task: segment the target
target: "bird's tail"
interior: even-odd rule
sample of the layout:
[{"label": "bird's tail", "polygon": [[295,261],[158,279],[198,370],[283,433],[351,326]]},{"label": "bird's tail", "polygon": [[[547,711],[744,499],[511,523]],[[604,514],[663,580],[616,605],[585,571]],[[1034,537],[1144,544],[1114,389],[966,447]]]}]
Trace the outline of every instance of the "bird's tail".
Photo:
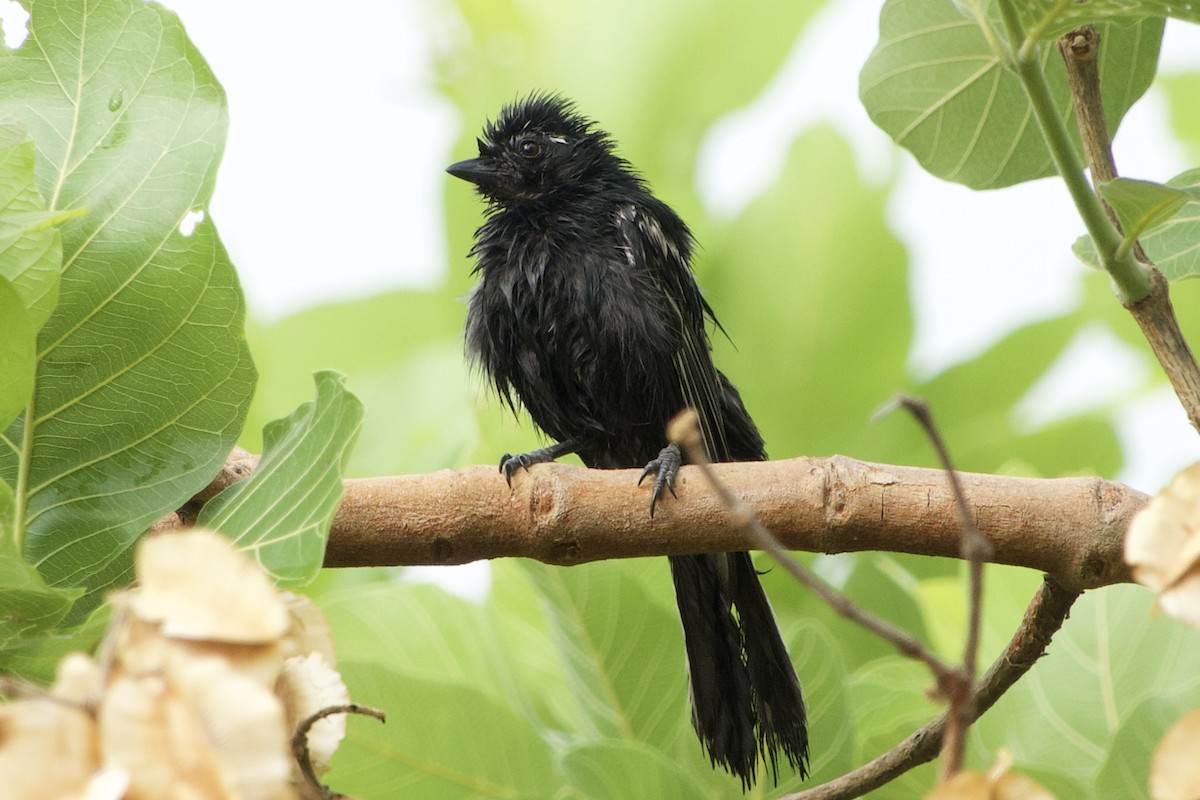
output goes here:
[{"label": "bird's tail", "polygon": [[803,777],[807,777],[808,743],[806,710],[799,681],[784,644],[768,601],[748,552],[728,554],[734,605],[741,625],[747,667],[751,682],[758,741],[764,759],[770,766],[773,777],[777,778],[780,755]]},{"label": "bird's tail", "polygon": [[806,771],[807,735],[805,711],[800,688],[766,598],[747,553],[670,557],[670,561],[683,628],[689,667],[693,725],[713,764],[718,765],[740,778],[744,789],[753,785],[760,755],[776,775],[780,754],[803,775]]}]

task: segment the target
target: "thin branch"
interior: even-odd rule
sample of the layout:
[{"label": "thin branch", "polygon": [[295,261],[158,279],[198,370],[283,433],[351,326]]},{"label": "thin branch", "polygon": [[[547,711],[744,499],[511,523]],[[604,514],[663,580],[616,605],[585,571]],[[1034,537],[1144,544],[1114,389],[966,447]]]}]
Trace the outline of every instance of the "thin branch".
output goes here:
[{"label": "thin branch", "polygon": [[939,458],[954,496],[962,531],[961,557],[968,562],[968,623],[960,679],[951,686],[939,782],[949,780],[961,769],[964,755],[966,733],[971,721],[970,691],[975,679],[981,622],[983,565],[992,555],[992,547],[976,526],[947,447],[934,422],[929,408],[923,401],[900,395],[893,402],[911,413],[925,431]]},{"label": "thin branch", "polygon": [[308,745],[308,735],[313,725],[324,718],[337,714],[356,714],[373,717],[382,722],[386,722],[386,713],[373,707],[356,704],[341,704],[322,708],[299,722],[291,742],[292,753],[300,770],[303,786],[303,794],[307,797],[316,797],[328,800],[345,796],[335,792],[321,782],[316,774]]},{"label": "thin branch", "polygon": [[788,572],[810,591],[817,595],[837,613],[893,645],[901,654],[924,663],[933,674],[940,689],[944,691],[960,679],[957,671],[926,648],[919,640],[858,606],[794,558],[759,520],[752,507],[722,482],[708,460],[701,442],[699,418],[695,411],[689,410],[674,418],[668,428],[669,438],[683,448],[689,460],[699,468],[712,489],[722,501],[734,526],[744,532],[753,548],[767,552]]},{"label": "thin branch", "polygon": [[[1088,168],[1094,183],[1110,180],[1117,176],[1103,105],[1100,83],[1098,61],[1100,50],[1100,35],[1093,25],[1085,25],[1059,37],[1058,48],[1066,66],[1067,76]],[[1112,224],[1119,228],[1119,219],[1107,208]]]},{"label": "thin branch", "polygon": [[[1081,593],[1064,588],[1048,576],[1033,598],[1020,625],[1005,651],[990,667],[978,684],[973,695],[971,722],[983,715],[1044,653],[1054,633],[1062,626],[1072,605]],[[780,800],[845,800],[860,797],[914,768],[935,758],[939,750],[947,719],[943,714],[913,733],[897,746],[864,766],[819,786],[780,798]]]},{"label": "thin branch", "polygon": [[[1173,387],[1194,428],[1200,431],[1200,368],[1181,331],[1170,300],[1168,283],[1137,243],[1133,251],[1136,258],[1146,266],[1150,279],[1147,294],[1139,299],[1123,298],[1123,303],[1137,322]],[[1097,60],[1100,44],[1099,33],[1091,26],[1084,26],[1061,37],[1058,46],[1065,63],[1080,134],[1090,171],[1095,181],[1109,180],[1117,175],[1104,113]],[[1104,208],[1115,230],[1121,229],[1115,212],[1105,203]]]}]

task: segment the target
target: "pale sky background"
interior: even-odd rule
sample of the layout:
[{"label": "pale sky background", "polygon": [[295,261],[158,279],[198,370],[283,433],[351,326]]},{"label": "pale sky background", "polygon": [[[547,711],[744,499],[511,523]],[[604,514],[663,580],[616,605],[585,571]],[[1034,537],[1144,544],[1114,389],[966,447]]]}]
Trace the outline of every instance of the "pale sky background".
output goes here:
[{"label": "pale sky background", "polygon": [[[222,2],[210,0],[168,0],[228,92],[231,119],[227,148],[210,211],[229,249],[256,317],[267,321],[311,305],[395,288],[436,285],[449,265],[440,203],[452,146],[463,127],[474,129],[482,120],[459,120],[455,109],[431,90],[430,45],[434,24],[424,0],[351,0],[338,4],[315,0]],[[1060,182],[1045,180],[984,194],[929,177],[870,123],[857,98],[857,74],[875,42],[862,21],[876,19],[883,0],[839,0],[817,16],[779,74],[756,101],[717,123],[701,150],[697,191],[715,212],[733,214],[774,176],[796,134],[817,123],[831,123],[851,142],[863,175],[876,184],[895,179],[888,221],[909,248],[917,336],[909,366],[926,376],[973,355],[1014,327],[1068,309],[1079,296],[1082,268],[1074,262],[1068,246],[1083,229]],[[1148,374],[1133,353],[1098,326],[1075,342],[1066,358],[1014,413],[1030,425],[1130,393]],[[1200,458],[1200,442],[1168,389],[1123,402],[1116,418],[1128,460],[1119,478],[1147,491],[1156,491],[1182,466]],[[1168,129],[1162,100],[1152,91],[1127,116],[1116,142],[1116,160],[1124,175],[1163,181],[1191,166],[1177,143],[1162,137]],[[1200,69],[1200,27],[1168,22],[1160,73]],[[1129,364],[1127,387],[1097,385],[1090,366],[1116,360]],[[18,28],[8,0],[0,0],[0,11],[10,43]]]}]

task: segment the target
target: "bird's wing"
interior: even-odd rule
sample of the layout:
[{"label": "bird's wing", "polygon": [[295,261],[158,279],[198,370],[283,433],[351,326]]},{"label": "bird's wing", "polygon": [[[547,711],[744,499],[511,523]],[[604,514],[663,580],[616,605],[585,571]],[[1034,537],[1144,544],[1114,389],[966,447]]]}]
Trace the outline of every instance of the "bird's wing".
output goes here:
[{"label": "bird's wing", "polygon": [[672,317],[663,322],[678,328],[680,344],[674,355],[676,374],[686,404],[698,413],[705,446],[711,459],[719,461],[730,458],[722,416],[721,389],[718,373],[712,361],[708,336],[705,327],[706,317],[712,314],[693,278],[689,262],[691,238],[680,221],[675,236],[669,235],[655,215],[630,203],[620,207],[616,214],[616,223],[629,266],[639,271],[658,294]]}]

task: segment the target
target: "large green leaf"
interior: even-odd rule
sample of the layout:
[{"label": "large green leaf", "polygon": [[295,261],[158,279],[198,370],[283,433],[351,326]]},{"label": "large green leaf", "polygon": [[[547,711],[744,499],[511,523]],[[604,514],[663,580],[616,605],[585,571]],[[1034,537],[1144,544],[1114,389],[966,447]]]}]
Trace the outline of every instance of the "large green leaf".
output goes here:
[{"label": "large green leaf", "polygon": [[[968,16],[957,4],[940,0],[887,0],[880,15],[880,39],[860,75],[860,97],[872,120],[915,157],[932,175],[979,189],[997,188],[1055,174],[1054,166],[1020,79],[1005,66],[1004,46],[986,16]],[[1124,26],[1109,22],[1098,26],[1102,38],[1099,65],[1108,130],[1115,132],[1126,111],[1146,90],[1154,76],[1164,22],[1159,17]],[[1059,116],[1067,120],[1078,150],[1079,146],[1064,66],[1056,48],[1042,47],[1040,57]]]},{"label": "large green leaf", "polygon": [[234,272],[210,220],[203,220],[189,237],[179,231],[181,220],[209,202],[227,123],[224,93],[174,17],[157,5],[131,0],[86,4],[57,0],[30,2],[30,34],[21,48],[0,53],[0,112],[26,126],[37,145],[36,183],[53,210],[87,208],[91,213],[63,226],[63,270],[58,304],[40,332],[35,402],[2,436],[0,477],[21,488],[16,498],[18,532],[23,530],[25,553],[52,585],[84,585],[89,590],[74,613],[77,618],[98,602],[103,588],[128,578],[133,541],[155,518],[179,506],[215,474],[241,426],[255,377],[243,336],[243,300]]},{"label": "large green leaf", "polygon": [[[640,585],[611,564],[586,564],[566,570],[531,562],[521,562],[545,601],[554,636],[585,727],[602,738],[639,740],[671,754],[694,749],[693,735],[683,723],[687,719],[688,707],[682,643],[674,616],[647,600]],[[667,565],[663,563],[663,580],[668,580]]]},{"label": "large green leaf", "polygon": [[610,741],[601,743],[589,743],[569,749],[559,762],[567,784],[585,798],[604,798],[608,800],[642,800],[646,798],[688,800],[695,798],[719,798],[730,796],[713,785],[704,786],[698,774],[661,752],[638,742],[622,741]]},{"label": "large green leaf", "polygon": [[72,602],[80,595],[81,589],[47,587],[54,593],[38,601],[39,609],[37,613],[42,623],[37,628],[23,632],[22,636],[0,647],[0,671],[42,685],[50,685],[57,675],[59,663],[67,655],[74,652],[92,652],[106,633],[111,615],[111,606],[99,605],[79,625],[64,627],[58,624],[64,618],[58,614],[60,606],[64,614],[70,611]]},{"label": "large green leaf", "polygon": [[[518,649],[506,634],[510,619],[501,620],[495,607],[465,601],[434,585],[382,583],[337,590],[317,599],[330,624],[337,649],[365,665],[375,664],[404,678],[467,685],[496,703],[535,722],[562,729],[569,723],[561,716],[545,718],[531,709],[545,701],[544,674],[529,675],[516,664],[531,651]],[[528,581],[511,569],[510,589],[519,588],[527,598],[537,599]],[[548,655],[548,634],[543,633],[538,644],[528,638],[522,641],[539,655]],[[535,605],[519,616],[543,615],[540,607]]]},{"label": "large green leaf", "polygon": [[347,737],[337,752],[328,782],[346,794],[365,798],[418,797],[427,800],[498,797],[527,798],[554,798],[562,783],[554,769],[553,750],[542,731],[469,685],[407,677],[378,663],[341,662],[339,668],[356,702],[383,709],[389,716],[385,726],[370,718],[351,718]]},{"label": "large green leaf", "polygon": [[300,406],[288,417],[270,422],[264,430],[264,452],[251,478],[231,485],[204,505],[197,519],[197,524],[221,531],[254,557],[279,585],[295,585],[309,582],[322,566],[327,536],[343,494],[342,477],[345,463],[362,423],[363,404],[344,388],[342,374],[325,370],[315,375],[317,398]]},{"label": "large green leaf", "polygon": [[1019,765],[1058,773],[1078,787],[1091,787],[1104,772],[1112,773],[1111,759],[1120,759],[1124,769],[1140,776],[1133,783],[1144,787],[1149,754],[1166,724],[1161,714],[1145,714],[1143,703],[1154,698],[1170,698],[1177,709],[1200,706],[1200,637],[1168,617],[1152,617],[1153,596],[1138,586],[1115,586],[1085,594],[1074,606],[1069,620],[1055,637],[1049,651],[1020,682],[1010,689],[973,729],[981,760],[986,762],[1001,746],[1012,750]]}]

